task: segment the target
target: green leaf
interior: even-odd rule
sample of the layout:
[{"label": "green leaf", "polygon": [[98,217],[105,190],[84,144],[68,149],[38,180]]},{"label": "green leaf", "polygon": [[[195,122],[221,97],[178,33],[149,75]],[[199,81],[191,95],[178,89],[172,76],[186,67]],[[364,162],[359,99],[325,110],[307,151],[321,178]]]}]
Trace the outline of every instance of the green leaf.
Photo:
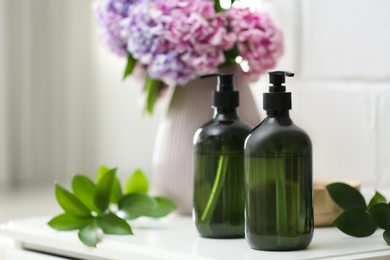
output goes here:
[{"label": "green leaf", "polygon": [[83,243],[88,246],[92,247],[96,247],[96,245],[99,241],[98,236],[98,227],[95,219],[93,219],[93,221],[89,224],[81,229],[80,230],[78,234],[78,236],[82,243]]},{"label": "green leaf", "polygon": [[235,44],[232,49],[224,51],[225,61],[225,62],[220,65],[219,64],[219,68],[221,68],[229,66],[236,64],[236,57],[241,55],[240,54],[237,45],[238,44]]},{"label": "green leaf", "polygon": [[385,230],[390,230],[390,205],[386,203],[378,203],[368,209],[368,213],[377,226]]},{"label": "green leaf", "polygon": [[176,209],[176,207],[175,203],[171,200],[167,198],[163,197],[155,197],[154,199],[156,200],[157,204],[158,204],[156,209],[152,210],[151,211],[146,213],[145,216],[156,218],[164,217]]},{"label": "green leaf", "polygon": [[81,218],[87,218],[91,217],[91,214],[89,209],[73,194],[62,187],[57,183],[56,182],[55,188],[55,192],[56,198],[59,204],[64,210],[67,213],[76,217]]},{"label": "green leaf", "polygon": [[130,53],[128,53],[127,60],[127,62],[125,70],[123,75],[123,79],[125,79],[132,74],[134,68],[135,68],[137,61]]},{"label": "green leaf", "polygon": [[100,165],[97,172],[96,178],[97,182],[109,171],[110,171],[110,168],[104,165]]},{"label": "green leaf", "polygon": [[133,234],[132,230],[128,223],[124,220],[120,218],[115,214],[111,212],[102,217],[99,221],[98,223],[99,225],[102,229],[105,234],[124,235]]},{"label": "green leaf", "polygon": [[123,193],[122,192],[121,185],[119,180],[116,176],[114,182],[113,187],[110,198],[110,202],[114,204],[118,204],[118,202]]},{"label": "green leaf", "polygon": [[116,169],[114,168],[105,173],[98,181],[94,195],[94,202],[95,204],[103,213],[108,209],[110,201],[111,193],[113,189],[115,179],[116,175]]},{"label": "green leaf", "polygon": [[214,8],[217,13],[222,11],[223,9],[220,4],[220,0],[214,0]]},{"label": "green leaf", "polygon": [[79,229],[89,224],[93,219],[92,217],[90,218],[77,218],[73,216],[66,213],[65,213],[52,218],[48,223],[48,225],[54,229],[62,231],[73,230]]},{"label": "green leaf", "polygon": [[147,114],[152,115],[156,103],[159,96],[160,92],[164,87],[164,83],[162,81],[153,79],[151,77],[147,76],[146,76],[144,88],[145,94],[144,108],[144,112],[149,113]]},{"label": "green leaf", "polygon": [[383,234],[383,237],[387,244],[390,246],[390,230],[385,230]]},{"label": "green leaf", "polygon": [[126,186],[126,193],[147,193],[148,191],[149,186],[147,177],[146,176],[141,169],[137,169],[129,178],[127,181]]},{"label": "green leaf", "polygon": [[350,209],[356,208],[365,209],[367,208],[366,202],[365,202],[364,198],[358,190],[345,183],[333,183],[326,186],[327,189],[329,194],[335,203],[345,210]]},{"label": "green leaf", "polygon": [[158,207],[158,205],[157,201],[146,194],[136,193],[132,193],[126,195],[121,198],[118,205],[119,205],[119,209],[124,213],[125,213],[125,218],[128,219],[134,219],[141,216],[144,216],[154,210]]},{"label": "green leaf", "polygon": [[359,208],[350,209],[346,210],[339,216],[336,219],[333,223],[343,232],[351,236],[360,237],[364,237],[372,235],[375,231],[377,227],[368,214],[364,209]]},{"label": "green leaf", "polygon": [[[120,181],[118,178],[119,177],[115,177],[114,183],[112,189],[112,191],[110,197],[110,203],[115,204],[117,204],[119,199],[122,195],[122,191]],[[99,181],[105,174],[111,170],[111,169],[103,165],[101,165],[98,170],[97,175],[97,181]]]},{"label": "green leaf", "polygon": [[372,198],[369,203],[368,208],[369,208],[379,203],[387,203],[387,201],[385,197],[380,193],[377,190],[375,194]]},{"label": "green leaf", "polygon": [[86,176],[80,174],[73,176],[72,183],[72,189],[77,198],[79,198],[81,202],[87,206],[91,211],[94,211],[100,214],[101,214],[100,210],[95,206],[94,199],[93,199],[96,186],[91,179],[90,179]]}]

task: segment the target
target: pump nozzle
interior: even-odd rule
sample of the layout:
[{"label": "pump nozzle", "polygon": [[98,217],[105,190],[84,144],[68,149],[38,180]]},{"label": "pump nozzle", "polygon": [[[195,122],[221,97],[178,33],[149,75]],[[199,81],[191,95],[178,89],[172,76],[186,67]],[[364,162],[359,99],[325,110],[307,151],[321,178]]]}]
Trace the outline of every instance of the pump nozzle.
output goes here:
[{"label": "pump nozzle", "polygon": [[233,82],[234,74],[213,73],[215,74],[209,74],[201,76],[201,78],[217,77],[217,82],[216,91],[214,91],[212,95],[213,105],[215,107],[235,107],[239,106],[239,99],[238,92],[234,90],[234,86]]},{"label": "pump nozzle", "polygon": [[286,71],[272,71],[274,72],[269,72],[269,81],[272,85],[273,84],[269,89],[270,92],[285,92],[286,90],[285,86],[281,85],[284,83],[285,83],[285,77],[293,77],[294,75],[294,73]]},{"label": "pump nozzle", "polygon": [[274,72],[269,72],[269,82],[274,85],[279,86],[284,83],[285,83],[285,77],[293,77],[294,75],[294,73],[286,71],[272,71]]},{"label": "pump nozzle", "polygon": [[294,73],[286,71],[273,71],[269,73],[269,81],[272,85],[269,86],[269,93],[264,93],[263,98],[264,96],[263,108],[266,110],[291,110],[291,92],[286,93],[286,87],[281,84],[285,83],[285,77],[293,77]]},{"label": "pump nozzle", "polygon": [[233,82],[234,74],[227,74],[219,73],[215,73],[213,74],[209,74],[201,76],[201,78],[217,77],[217,91],[233,91],[234,89]]}]

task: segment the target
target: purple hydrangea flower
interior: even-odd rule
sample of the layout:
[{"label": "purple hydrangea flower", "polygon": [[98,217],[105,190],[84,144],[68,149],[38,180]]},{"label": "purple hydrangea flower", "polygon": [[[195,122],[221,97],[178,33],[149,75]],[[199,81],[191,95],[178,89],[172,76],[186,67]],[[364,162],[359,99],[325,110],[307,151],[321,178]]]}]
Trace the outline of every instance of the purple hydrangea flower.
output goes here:
[{"label": "purple hydrangea flower", "polygon": [[265,13],[257,12],[253,12],[248,8],[235,8],[233,7],[227,11],[227,18],[229,22],[229,26],[231,30],[235,35],[237,39],[237,44],[240,55],[243,59],[248,62],[249,69],[246,73],[250,81],[257,81],[260,75],[276,66],[277,61],[283,53],[284,46],[283,43],[283,36],[282,32]]},{"label": "purple hydrangea flower", "polygon": [[260,75],[271,69],[275,66],[278,59],[283,53],[283,35],[281,31],[266,14],[259,12],[253,12],[248,8],[238,8],[232,7],[224,13],[215,13],[213,1],[203,0],[102,0],[95,7],[96,18],[102,29],[100,39],[116,54],[123,57],[130,53],[138,61],[138,68],[145,68],[152,78],[162,80],[166,83],[171,84],[185,85],[188,81],[200,75],[217,71],[218,67],[225,62],[224,51],[229,50],[236,44],[239,54],[248,65],[246,73],[250,81],[256,81]]},{"label": "purple hydrangea flower", "polygon": [[151,0],[134,5],[129,12],[129,17],[123,22],[128,40],[127,49],[137,60],[146,65],[149,75],[153,78],[163,80],[167,83],[172,83],[182,85],[199,75],[216,71],[218,66],[225,61],[223,51],[233,48],[235,39],[233,34],[229,34],[226,29],[227,21],[223,16],[214,11],[213,2],[201,0],[173,0],[157,1]]},{"label": "purple hydrangea flower", "polygon": [[134,4],[140,0],[103,0],[94,6],[96,17],[98,23],[101,27],[100,40],[113,52],[119,56],[127,56],[127,51],[126,47],[127,43],[127,39],[122,35],[122,28],[121,23],[128,15],[129,10],[130,6]]}]

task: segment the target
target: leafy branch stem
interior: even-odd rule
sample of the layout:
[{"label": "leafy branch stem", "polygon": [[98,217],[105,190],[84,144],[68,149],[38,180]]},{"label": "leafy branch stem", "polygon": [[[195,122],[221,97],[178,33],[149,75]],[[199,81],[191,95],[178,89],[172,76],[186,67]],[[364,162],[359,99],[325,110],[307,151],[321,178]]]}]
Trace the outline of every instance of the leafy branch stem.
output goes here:
[{"label": "leafy branch stem", "polygon": [[222,189],[226,173],[228,161],[228,157],[221,155],[218,162],[218,166],[216,175],[215,179],[210,195],[209,199],[207,203],[204,211],[201,217],[201,221],[210,221],[211,217],[214,212],[220,193]]}]

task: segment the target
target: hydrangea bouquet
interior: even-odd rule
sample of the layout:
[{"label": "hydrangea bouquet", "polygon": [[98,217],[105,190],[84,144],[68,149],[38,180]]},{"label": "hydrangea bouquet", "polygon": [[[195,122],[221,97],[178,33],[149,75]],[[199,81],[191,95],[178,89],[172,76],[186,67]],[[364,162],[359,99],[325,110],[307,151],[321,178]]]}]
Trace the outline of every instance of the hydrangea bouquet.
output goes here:
[{"label": "hydrangea bouquet", "polygon": [[235,6],[235,0],[231,0],[232,6],[227,10],[222,8],[218,0],[102,0],[95,5],[96,18],[101,28],[100,40],[109,47],[111,51],[122,57],[127,57],[127,64],[124,74],[124,79],[130,75],[141,77],[144,83],[145,101],[145,112],[152,114],[155,103],[163,91],[169,86],[184,86],[187,82],[204,74],[215,72],[221,67],[236,64],[240,64],[243,71],[249,81],[257,81],[260,75],[273,68],[283,52],[283,36],[281,31],[265,13]]}]

